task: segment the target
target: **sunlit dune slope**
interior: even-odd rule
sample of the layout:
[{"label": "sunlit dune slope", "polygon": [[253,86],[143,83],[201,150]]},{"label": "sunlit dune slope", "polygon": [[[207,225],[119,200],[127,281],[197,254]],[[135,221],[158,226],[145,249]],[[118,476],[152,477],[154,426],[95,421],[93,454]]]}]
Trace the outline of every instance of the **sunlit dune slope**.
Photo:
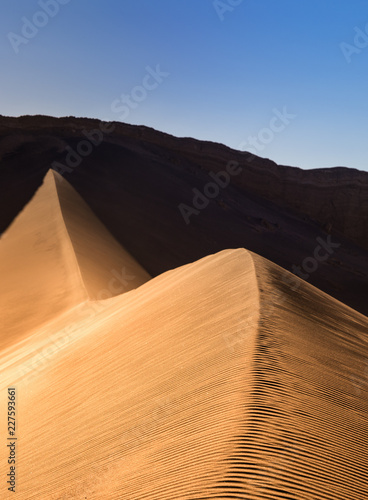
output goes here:
[{"label": "sunlit dune slope", "polygon": [[[199,498],[205,491],[215,492],[215,486],[224,476],[228,467],[226,460],[231,454],[241,418],[239,411],[250,397],[252,352],[256,336],[258,293],[250,253],[233,251],[205,259],[195,264],[164,274],[133,291],[106,301],[90,318],[82,319],[78,311],[58,322],[23,344],[8,358],[9,366],[2,379],[8,385],[13,381],[17,384],[19,407],[19,431],[22,441],[22,450],[19,454],[18,498],[150,498],[154,499]],[[26,365],[37,353],[34,347],[46,342],[51,335],[58,340],[61,350],[47,357],[43,366],[19,380],[23,359]],[[243,343],[234,346],[240,338]]]},{"label": "sunlit dune slope", "polygon": [[[42,186],[0,240],[0,349],[23,337],[33,329],[53,319],[59,314],[95,295],[96,289],[100,290],[101,298],[110,297],[134,288],[148,280],[149,276],[137,263],[111,236],[75,191],[57,173],[49,171]],[[90,274],[93,266],[93,278]]]},{"label": "sunlit dune slope", "polygon": [[[363,373],[368,354],[368,319],[273,264],[245,250],[225,251],[164,274],[125,294],[97,303],[90,301],[59,317],[2,357],[1,404],[5,404],[6,388],[13,383],[17,386],[19,443],[17,494],[5,492],[4,498],[35,499],[191,500],[228,499],[365,500],[368,496],[367,468],[368,432],[368,380]],[[5,460],[5,447],[0,447],[0,459]]]}]

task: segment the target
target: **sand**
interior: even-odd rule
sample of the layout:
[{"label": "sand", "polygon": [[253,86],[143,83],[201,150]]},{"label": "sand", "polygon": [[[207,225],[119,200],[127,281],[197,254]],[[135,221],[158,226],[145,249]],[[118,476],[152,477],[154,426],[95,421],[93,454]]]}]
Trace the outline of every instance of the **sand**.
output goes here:
[{"label": "sand", "polygon": [[[2,272],[10,269],[14,309],[5,317],[15,328],[2,337],[0,407],[6,404],[6,388],[13,384],[17,387],[18,423],[17,494],[13,495],[2,486],[1,498],[42,499],[202,500],[207,499],[366,499],[368,495],[368,368],[368,319],[262,257],[243,249],[229,249],[150,279],[136,262],[129,261],[140,281],[131,289],[102,300],[95,300],[109,270],[125,262],[125,256],[68,184],[49,173],[44,185],[0,242]],[[53,244],[52,251],[40,251],[34,243],[37,234]],[[25,285],[38,276],[39,297],[30,296]],[[10,298],[9,292],[3,288],[0,296],[2,309]],[[0,463],[6,463],[5,439],[0,451]],[[4,437],[6,420],[2,418],[0,428]],[[99,260],[109,254],[108,264]]]},{"label": "sand", "polygon": [[95,216],[82,199],[60,175],[50,170],[42,186],[31,201],[19,215],[2,238],[0,246],[0,274],[1,278],[0,299],[1,322],[0,345],[1,349],[22,338],[29,332],[52,320],[60,314],[92,297],[98,299],[108,298],[132,289],[149,280],[150,276],[114,239]]}]

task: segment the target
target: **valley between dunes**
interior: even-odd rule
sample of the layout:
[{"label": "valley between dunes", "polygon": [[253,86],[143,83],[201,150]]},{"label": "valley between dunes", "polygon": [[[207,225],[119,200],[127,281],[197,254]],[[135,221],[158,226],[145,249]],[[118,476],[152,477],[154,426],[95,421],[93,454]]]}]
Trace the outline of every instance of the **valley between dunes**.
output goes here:
[{"label": "valley between dunes", "polygon": [[[368,318],[267,260],[245,249],[229,249],[152,278],[143,267],[116,241],[66,180],[50,170],[42,186],[0,239],[0,311],[1,315],[0,356],[1,381],[0,398],[2,411],[0,459],[3,471],[0,498],[30,500],[88,499],[135,500],[277,499],[298,500],[367,500],[368,494]],[[16,493],[10,492],[4,484],[7,471],[6,412],[8,386],[17,388],[17,438]]]}]

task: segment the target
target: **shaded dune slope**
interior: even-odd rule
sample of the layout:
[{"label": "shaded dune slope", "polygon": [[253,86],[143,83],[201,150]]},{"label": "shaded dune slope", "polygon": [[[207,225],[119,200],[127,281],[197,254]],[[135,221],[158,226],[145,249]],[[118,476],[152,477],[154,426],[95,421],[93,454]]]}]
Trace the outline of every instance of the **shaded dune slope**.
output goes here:
[{"label": "shaded dune slope", "polygon": [[[264,259],[245,250],[225,251],[164,274],[125,294],[106,300],[94,313],[82,318],[79,306],[15,347],[11,359],[17,358],[17,365],[3,356],[1,403],[8,385],[15,382],[19,396],[19,426],[22,442],[17,496],[22,499],[132,499],[136,500],[281,499],[363,500],[368,497],[366,453],[368,448],[368,382],[364,377],[364,363],[368,356],[368,319]],[[19,368],[32,354],[35,344],[46,345],[51,334],[66,339],[44,364],[42,370],[33,370],[32,375],[20,375]]]},{"label": "shaded dune slope", "polygon": [[266,260],[253,254],[260,295],[260,312],[259,325],[253,357],[252,393],[247,403],[241,432],[236,438],[236,449],[223,485],[227,487],[228,498],[307,499],[363,499],[368,497],[368,467],[366,461],[368,449],[368,322],[367,318]]},{"label": "shaded dune slope", "polygon": [[[148,273],[115,241],[72,187],[55,172],[50,171],[34,197],[12,224],[0,241],[0,274],[1,278],[0,297],[0,349],[23,337],[29,332],[89,298],[104,298],[118,294],[136,287],[150,279]],[[96,296],[97,291],[101,292],[102,297]]]}]

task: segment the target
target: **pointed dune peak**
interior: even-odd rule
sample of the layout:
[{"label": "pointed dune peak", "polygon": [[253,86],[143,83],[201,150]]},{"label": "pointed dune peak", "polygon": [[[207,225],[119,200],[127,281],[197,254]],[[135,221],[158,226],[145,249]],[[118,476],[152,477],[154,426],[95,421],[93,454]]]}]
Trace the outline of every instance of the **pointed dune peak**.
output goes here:
[{"label": "pointed dune peak", "polygon": [[53,170],[52,174],[55,178],[58,197],[66,228],[72,244],[84,284],[91,299],[101,300],[112,297],[136,288],[150,279],[151,277],[129,253],[120,245],[92,211],[87,204],[67,181],[59,174]]},{"label": "pointed dune peak", "polygon": [[105,299],[132,289],[151,278],[139,265],[112,237],[72,187],[56,173],[50,170],[45,177],[44,182],[28,205],[21,212],[0,240],[0,274],[1,278],[0,293],[0,349],[10,345],[41,325],[52,320],[58,315],[90,298]]}]

